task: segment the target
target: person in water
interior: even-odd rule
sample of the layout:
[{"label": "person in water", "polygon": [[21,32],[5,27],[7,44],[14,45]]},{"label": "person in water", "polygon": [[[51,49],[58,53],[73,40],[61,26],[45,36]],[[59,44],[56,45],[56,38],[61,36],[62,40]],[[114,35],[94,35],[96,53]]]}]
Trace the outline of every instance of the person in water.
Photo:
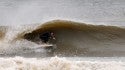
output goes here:
[{"label": "person in water", "polygon": [[51,39],[55,39],[54,33],[52,32],[47,32],[45,33],[40,35],[40,40],[41,38],[42,42],[46,43]]}]

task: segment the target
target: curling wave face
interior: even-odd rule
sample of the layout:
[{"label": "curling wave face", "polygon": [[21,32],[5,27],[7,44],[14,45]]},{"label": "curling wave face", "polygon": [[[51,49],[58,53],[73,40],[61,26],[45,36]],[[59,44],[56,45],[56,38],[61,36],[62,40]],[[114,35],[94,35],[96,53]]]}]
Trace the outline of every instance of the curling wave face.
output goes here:
[{"label": "curling wave face", "polygon": [[[106,56],[104,57],[111,56],[125,56],[125,34],[125,29],[123,28],[118,27],[114,26],[95,25],[91,25],[82,23],[75,22],[62,20],[55,20],[53,21],[47,22],[43,24],[32,25],[28,25],[12,27],[7,27],[3,28],[1,25],[0,30],[0,34],[1,32],[0,39],[0,50],[1,56],[8,55],[6,56],[18,55],[31,57],[34,56],[41,57],[48,56],[52,56],[56,55],[61,56]],[[52,48],[48,49],[44,48],[47,47],[41,43],[41,38],[40,40],[39,35],[47,32],[53,32],[55,36],[55,40],[48,40],[50,41],[46,44],[53,44]]]}]

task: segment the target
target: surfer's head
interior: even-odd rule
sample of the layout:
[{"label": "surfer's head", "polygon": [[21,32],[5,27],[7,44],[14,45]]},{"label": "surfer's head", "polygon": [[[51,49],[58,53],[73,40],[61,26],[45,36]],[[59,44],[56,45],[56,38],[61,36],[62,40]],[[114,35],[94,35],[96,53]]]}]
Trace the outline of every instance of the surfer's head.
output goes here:
[{"label": "surfer's head", "polygon": [[40,38],[42,42],[46,43],[51,39],[55,39],[54,33],[52,32],[46,32],[42,34],[40,34]]}]

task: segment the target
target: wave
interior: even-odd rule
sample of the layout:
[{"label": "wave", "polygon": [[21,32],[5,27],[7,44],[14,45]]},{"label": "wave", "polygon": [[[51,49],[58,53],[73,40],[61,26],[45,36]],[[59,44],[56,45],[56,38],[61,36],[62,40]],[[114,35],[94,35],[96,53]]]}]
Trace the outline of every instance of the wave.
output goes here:
[{"label": "wave", "polygon": [[[45,33],[48,32],[53,32],[56,40],[53,39],[49,40],[47,44],[51,44],[55,45],[51,48],[49,50],[51,52],[46,52],[45,56],[46,55],[52,56],[56,55],[63,56],[125,56],[124,51],[125,47],[125,29],[120,27],[113,26],[97,25],[93,25],[82,23],[70,21],[62,20],[53,20],[55,21],[51,21],[41,24],[33,25],[29,25],[21,26],[20,28],[16,27],[15,29],[10,29],[6,35],[4,34],[6,36],[6,40],[8,40],[7,38],[9,37],[10,33],[12,34],[9,39],[9,42],[11,42],[8,47],[12,46],[12,48],[8,50],[12,50],[13,48],[14,50],[10,52],[19,53],[25,52],[24,51],[24,47],[27,51],[27,49],[30,49],[34,47],[37,47],[37,48],[37,52],[39,50],[38,48],[42,48],[37,46],[43,45],[43,42],[41,43],[40,35]],[[35,56],[34,55],[38,54],[39,53],[33,54],[34,50],[31,55]],[[15,50],[15,44],[16,46],[16,52],[14,52]],[[44,49],[45,51],[49,49]],[[7,54],[8,51],[5,53]],[[41,54],[37,55],[40,56]],[[10,32],[11,31],[13,32]],[[53,48],[54,47],[54,50]]]},{"label": "wave", "polygon": [[[123,55],[124,51],[125,35],[125,29],[123,28],[118,27],[114,26],[95,25],[92,25],[81,23],[69,21],[59,20],[54,20],[41,25],[35,30],[30,33],[25,34],[24,37],[24,38],[29,40],[35,42],[39,41],[38,38],[41,33],[52,32],[55,34],[56,40],[55,42],[54,40],[54,45],[55,43],[57,47],[55,51],[54,49],[54,54],[58,54],[71,56],[75,55],[84,56],[88,55],[95,56],[118,56],[118,54],[119,54]],[[53,41],[50,41],[50,43],[53,43]]]}]

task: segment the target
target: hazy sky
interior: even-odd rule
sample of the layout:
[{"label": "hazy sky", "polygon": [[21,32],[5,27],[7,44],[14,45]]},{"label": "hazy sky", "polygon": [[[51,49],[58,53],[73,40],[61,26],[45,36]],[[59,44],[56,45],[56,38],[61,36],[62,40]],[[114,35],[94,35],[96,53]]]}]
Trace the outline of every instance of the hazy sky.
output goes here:
[{"label": "hazy sky", "polygon": [[125,0],[0,0],[0,25],[23,24],[39,23],[44,22],[50,20],[56,19],[60,19],[73,20],[83,22],[91,22],[99,24],[106,24],[121,25],[125,25]]}]

